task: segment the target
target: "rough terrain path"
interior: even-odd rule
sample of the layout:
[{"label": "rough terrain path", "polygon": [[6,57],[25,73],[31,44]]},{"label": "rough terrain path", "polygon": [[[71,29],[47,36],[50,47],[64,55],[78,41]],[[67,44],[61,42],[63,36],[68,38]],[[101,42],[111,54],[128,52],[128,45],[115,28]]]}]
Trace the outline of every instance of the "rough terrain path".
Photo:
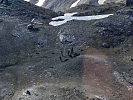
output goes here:
[{"label": "rough terrain path", "polygon": [[113,69],[111,67],[111,63],[106,60],[108,59],[107,57],[103,52],[95,49],[90,49],[88,50],[87,51],[85,57],[84,55],[85,60],[84,58],[83,75],[83,84],[90,86],[92,88],[94,88],[93,91],[90,90],[88,93],[90,92],[94,92],[98,93],[99,91],[99,94],[103,94],[107,97],[110,97],[106,100],[110,99],[108,100],[131,100],[133,99],[133,95],[132,91],[128,91],[126,87],[121,85],[117,82],[116,81],[115,77],[113,75]]},{"label": "rough terrain path", "polygon": [[[108,58],[106,55],[106,54],[99,50],[92,48],[88,48],[88,50],[82,55],[75,58],[73,58],[77,60],[79,59],[83,59],[83,67],[81,64],[83,71],[81,77],[82,79],[78,81],[76,76],[75,78],[74,74],[69,80],[65,79],[63,80],[59,80],[53,77],[52,81],[53,80],[56,80],[51,83],[50,81],[51,79],[50,78],[48,79],[49,81],[43,83],[39,85],[39,83],[37,86],[37,84],[30,87],[17,92],[16,93],[13,98],[14,99],[19,100],[21,97],[21,100],[34,100],[35,97],[35,100],[43,100],[48,99],[53,100],[51,99],[58,100],[90,100],[94,98],[96,98],[93,100],[132,100],[133,96],[133,92],[128,90],[127,87],[119,83],[114,76],[113,73],[114,72],[112,68],[111,69],[111,64],[108,60]],[[26,91],[30,91],[31,93],[31,95],[26,95]]]}]

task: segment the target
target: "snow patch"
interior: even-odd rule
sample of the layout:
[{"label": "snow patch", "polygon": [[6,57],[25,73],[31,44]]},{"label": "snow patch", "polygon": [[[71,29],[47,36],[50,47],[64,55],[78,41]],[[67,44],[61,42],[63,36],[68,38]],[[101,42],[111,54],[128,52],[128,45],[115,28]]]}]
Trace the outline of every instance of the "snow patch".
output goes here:
[{"label": "snow patch", "polygon": [[76,5],[81,1],[79,0],[78,0],[70,6],[70,8],[78,6]]},{"label": "snow patch", "polygon": [[29,0],[23,0],[29,2],[31,1]]},{"label": "snow patch", "polygon": [[[52,21],[48,24],[54,26],[58,26],[64,24],[69,21],[74,20],[83,20],[87,21],[92,20],[105,18],[111,16],[109,15],[114,15],[112,14],[101,15],[87,16],[72,16],[78,13],[76,12],[72,13],[67,13],[63,15],[65,16],[61,16],[53,18],[52,17]],[[56,21],[59,19],[65,19],[61,21]]]},{"label": "snow patch", "polygon": [[99,0],[98,3],[101,4],[105,4],[103,3],[107,0]]},{"label": "snow patch", "polygon": [[44,4],[45,0],[39,0],[38,3],[34,4],[37,6],[41,6],[40,7]]}]

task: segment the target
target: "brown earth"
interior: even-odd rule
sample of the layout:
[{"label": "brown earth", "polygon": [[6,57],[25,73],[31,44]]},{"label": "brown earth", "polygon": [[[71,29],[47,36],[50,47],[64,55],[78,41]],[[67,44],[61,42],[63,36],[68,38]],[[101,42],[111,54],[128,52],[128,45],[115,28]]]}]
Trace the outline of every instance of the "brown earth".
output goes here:
[{"label": "brown earth", "polygon": [[133,93],[132,91],[128,91],[126,87],[121,85],[117,82],[116,81],[115,77],[113,75],[113,70],[111,66],[111,64],[108,60],[108,58],[102,51],[94,49],[88,49],[86,53],[84,62],[83,71],[83,84],[88,85],[91,87],[95,88],[95,91],[106,95],[108,97],[110,97],[106,100],[110,99],[108,100],[132,100],[133,98]]}]

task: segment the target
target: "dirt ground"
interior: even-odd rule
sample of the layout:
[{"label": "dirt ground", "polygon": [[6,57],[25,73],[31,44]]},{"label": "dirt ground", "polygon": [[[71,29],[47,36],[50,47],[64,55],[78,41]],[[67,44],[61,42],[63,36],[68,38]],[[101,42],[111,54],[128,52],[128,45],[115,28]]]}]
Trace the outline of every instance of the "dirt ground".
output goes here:
[{"label": "dirt ground", "polygon": [[[41,70],[36,70],[31,68],[30,70],[33,71],[32,78],[29,84],[33,84],[32,85],[27,87],[28,88],[24,88],[23,84],[19,83],[21,88],[21,91],[19,87],[19,92],[18,90],[15,94],[11,100],[92,100],[90,99],[99,100],[132,100],[133,96],[133,94],[132,90],[128,90],[128,88],[124,85],[119,83],[117,79],[114,75],[114,71],[113,69],[110,61],[108,61],[108,57],[102,50],[98,50],[94,48],[86,48],[85,53],[73,59],[72,60],[72,61],[80,59],[83,63],[82,70],[81,74],[75,75],[74,74],[75,71],[73,72],[69,75],[68,74],[64,75],[65,73],[64,74],[59,72],[59,67],[57,69],[58,71],[55,73],[60,73],[62,76],[55,77],[52,72],[48,69],[46,70],[44,66]],[[68,68],[64,69],[61,69],[62,72],[67,72]],[[44,72],[44,69],[47,73],[43,73],[42,77],[40,78],[40,73]],[[18,79],[22,82],[24,80],[20,74],[20,79]],[[27,95],[25,91],[30,91],[31,95]],[[38,75],[34,77],[34,74],[35,76],[37,71]],[[42,82],[40,81],[38,80],[44,80]],[[43,77],[43,75],[45,75],[45,77]],[[65,61],[64,63],[61,64],[65,64]],[[26,73],[29,74],[30,76],[30,73]],[[33,78],[34,82],[32,80]]]}]

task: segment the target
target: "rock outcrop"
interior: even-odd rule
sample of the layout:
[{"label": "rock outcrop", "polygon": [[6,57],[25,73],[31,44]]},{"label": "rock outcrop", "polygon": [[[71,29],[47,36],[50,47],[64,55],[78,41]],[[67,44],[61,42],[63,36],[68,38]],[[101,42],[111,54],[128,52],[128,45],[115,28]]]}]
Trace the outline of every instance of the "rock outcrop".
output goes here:
[{"label": "rock outcrop", "polygon": [[125,4],[126,2],[126,0],[107,0],[103,3],[107,4],[112,3],[120,3]]},{"label": "rock outcrop", "polygon": [[[77,0],[79,1],[75,0],[46,0],[42,3],[42,7],[47,8],[53,10],[57,12],[58,11],[65,11],[71,8],[71,7],[74,3],[74,6],[77,6],[81,4],[87,4],[94,5],[98,5],[98,0]],[[35,4],[40,1],[38,0],[30,0],[31,3]]]}]

